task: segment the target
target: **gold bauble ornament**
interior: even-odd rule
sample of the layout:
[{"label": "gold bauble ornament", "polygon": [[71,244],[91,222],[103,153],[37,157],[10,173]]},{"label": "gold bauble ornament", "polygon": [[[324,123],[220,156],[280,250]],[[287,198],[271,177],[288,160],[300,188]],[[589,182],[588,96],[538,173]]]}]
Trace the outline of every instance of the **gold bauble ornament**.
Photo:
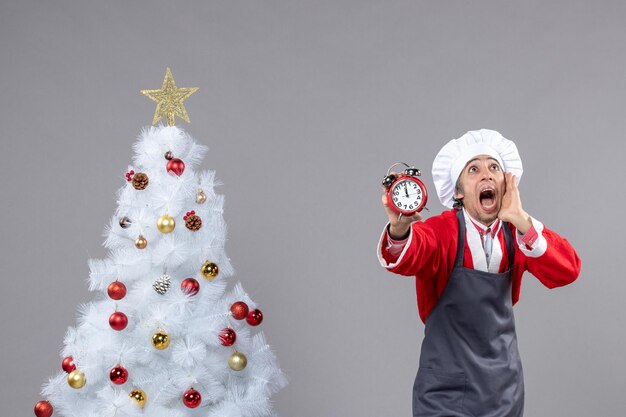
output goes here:
[{"label": "gold bauble ornament", "polygon": [[247,359],[245,355],[243,353],[235,351],[229,358],[228,360],[228,364],[230,368],[236,371],[240,371],[244,369],[246,367],[247,363]]},{"label": "gold bauble ornament", "polygon": [[146,392],[140,389],[137,389],[130,392],[129,396],[136,402],[139,407],[143,408],[145,405],[147,401],[147,397]]},{"label": "gold bauble ornament", "polygon": [[219,269],[218,265],[212,262],[208,261],[207,261],[202,265],[201,270],[201,272],[205,278],[209,280],[209,281],[213,281],[218,274],[219,273]]},{"label": "gold bauble ornament", "polygon": [[202,204],[206,202],[207,198],[207,197],[203,189],[198,189],[196,197],[196,201],[198,204]]},{"label": "gold bauble ornament", "polygon": [[161,329],[159,329],[152,337],[152,343],[155,348],[159,350],[163,350],[167,348],[170,344],[170,340],[169,336],[166,332]]},{"label": "gold bauble ornament", "polygon": [[135,246],[139,249],[144,249],[146,248],[148,243],[146,239],[143,235],[139,235],[135,241]]},{"label": "gold bauble ornament", "polygon": [[84,373],[76,369],[76,370],[73,371],[69,373],[67,379],[68,383],[72,388],[77,389],[83,388],[86,383],[86,379]]},{"label": "gold bauble ornament", "polygon": [[165,233],[170,233],[174,230],[175,226],[175,219],[167,214],[165,214],[160,216],[157,222],[157,227],[160,232]]}]

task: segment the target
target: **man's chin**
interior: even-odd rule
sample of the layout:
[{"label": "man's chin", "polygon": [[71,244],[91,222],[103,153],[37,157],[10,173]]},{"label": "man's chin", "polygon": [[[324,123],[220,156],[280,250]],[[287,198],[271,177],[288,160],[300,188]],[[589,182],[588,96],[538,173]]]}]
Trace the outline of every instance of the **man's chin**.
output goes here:
[{"label": "man's chin", "polygon": [[490,225],[498,218],[499,210],[500,212],[499,208],[496,210],[491,211],[481,210],[479,211],[479,215],[477,219],[478,220],[485,225],[489,226]]}]

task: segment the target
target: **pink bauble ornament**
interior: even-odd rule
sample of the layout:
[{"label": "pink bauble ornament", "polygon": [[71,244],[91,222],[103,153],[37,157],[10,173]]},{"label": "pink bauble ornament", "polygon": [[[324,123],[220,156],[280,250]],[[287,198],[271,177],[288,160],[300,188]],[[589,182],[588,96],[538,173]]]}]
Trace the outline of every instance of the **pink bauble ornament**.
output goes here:
[{"label": "pink bauble ornament", "polygon": [[124,313],[120,312],[115,312],[110,315],[109,319],[109,323],[112,329],[119,331],[125,329],[128,323],[128,319],[126,315]]}]

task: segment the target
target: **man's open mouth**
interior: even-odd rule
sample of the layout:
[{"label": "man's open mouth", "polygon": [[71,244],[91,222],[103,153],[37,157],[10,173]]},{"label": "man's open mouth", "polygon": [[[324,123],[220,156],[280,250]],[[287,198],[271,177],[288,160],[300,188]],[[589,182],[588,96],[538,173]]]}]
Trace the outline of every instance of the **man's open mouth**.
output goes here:
[{"label": "man's open mouth", "polygon": [[479,197],[480,201],[480,205],[484,211],[491,211],[495,210],[496,206],[496,198],[495,189],[487,188],[480,191]]}]

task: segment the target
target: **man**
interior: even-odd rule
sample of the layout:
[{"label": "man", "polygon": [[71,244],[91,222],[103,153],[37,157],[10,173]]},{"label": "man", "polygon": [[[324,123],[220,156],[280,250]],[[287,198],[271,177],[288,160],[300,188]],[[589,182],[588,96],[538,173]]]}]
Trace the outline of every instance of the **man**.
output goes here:
[{"label": "man", "polygon": [[478,417],[521,417],[523,413],[524,388],[522,368],[518,351],[512,306],[519,300],[522,273],[529,271],[549,288],[567,285],[576,279],[580,271],[580,259],[569,243],[524,211],[517,184],[524,170],[515,144],[495,131],[483,129],[470,132],[446,144],[435,158],[432,172],[437,194],[442,204],[452,209],[423,221],[419,212],[410,217],[399,216],[389,208],[384,195],[382,200],[389,219],[378,246],[378,256],[382,266],[395,273],[415,277],[419,315],[426,325],[419,366],[413,390],[413,417],[473,416]]}]

